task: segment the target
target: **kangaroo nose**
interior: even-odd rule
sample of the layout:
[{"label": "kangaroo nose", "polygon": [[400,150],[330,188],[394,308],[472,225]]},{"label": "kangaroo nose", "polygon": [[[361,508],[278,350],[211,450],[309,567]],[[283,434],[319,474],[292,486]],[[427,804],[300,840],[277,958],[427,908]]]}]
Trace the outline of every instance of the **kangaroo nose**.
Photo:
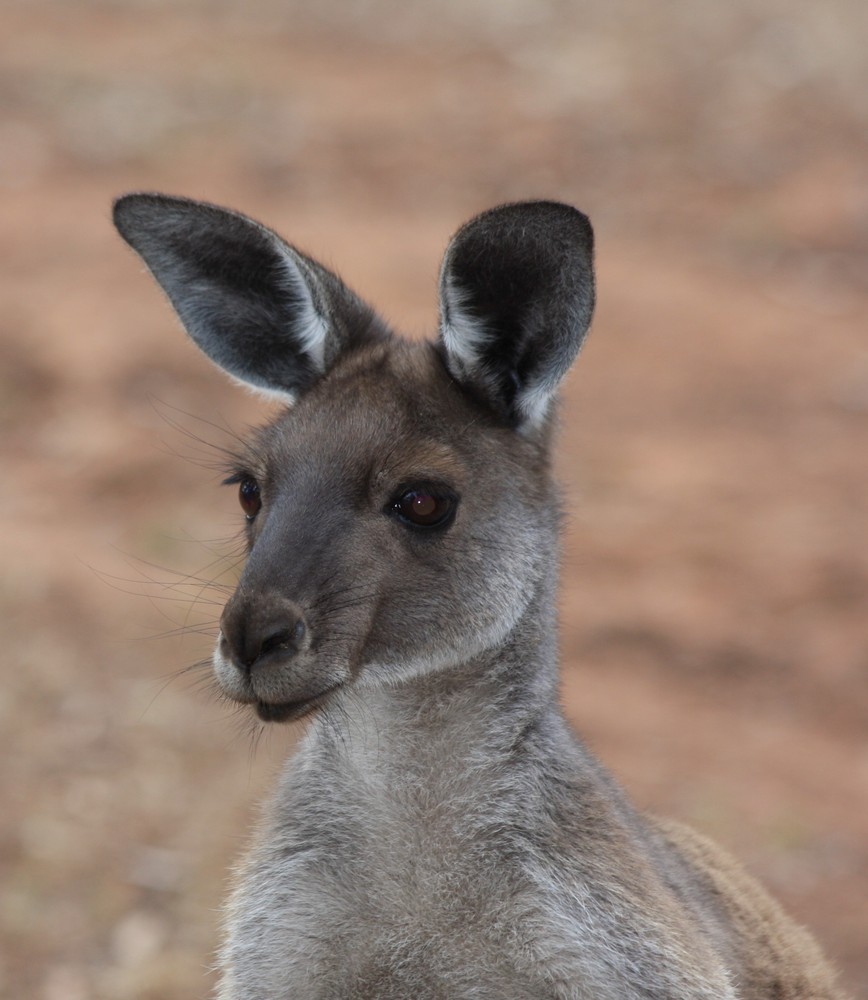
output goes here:
[{"label": "kangaroo nose", "polygon": [[236,594],[225,607],[221,620],[221,638],[222,652],[230,658],[238,668],[248,673],[281,659],[289,659],[306,647],[309,638],[307,626],[301,609],[293,603],[277,596],[252,598]]}]

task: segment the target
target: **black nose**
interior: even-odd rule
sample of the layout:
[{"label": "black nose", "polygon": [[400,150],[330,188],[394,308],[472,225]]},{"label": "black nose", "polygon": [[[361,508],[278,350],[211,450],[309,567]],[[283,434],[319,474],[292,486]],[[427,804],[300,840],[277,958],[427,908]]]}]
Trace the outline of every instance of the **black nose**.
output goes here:
[{"label": "black nose", "polygon": [[223,650],[242,671],[251,672],[275,661],[291,658],[307,646],[309,638],[308,629],[301,609],[292,602],[277,595],[250,595],[237,592],[225,607],[221,620]]}]

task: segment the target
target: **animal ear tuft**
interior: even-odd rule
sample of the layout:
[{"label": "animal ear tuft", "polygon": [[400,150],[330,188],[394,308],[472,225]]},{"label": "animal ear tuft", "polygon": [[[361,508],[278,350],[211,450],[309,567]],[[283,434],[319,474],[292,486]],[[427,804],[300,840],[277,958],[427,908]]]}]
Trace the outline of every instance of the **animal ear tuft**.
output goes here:
[{"label": "animal ear tuft", "polygon": [[475,217],[458,231],[446,250],[440,281],[441,341],[451,375],[484,398],[500,415],[518,429],[529,431],[544,424],[559,384],[577,355],[591,321],[594,306],[593,235],[589,220],[581,212],[564,204],[544,201],[504,205]]},{"label": "animal ear tuft", "polygon": [[376,316],[335,275],[282,240],[277,234],[243,215],[210,204],[158,194],[130,194],[115,201],[113,219],[120,234],[141,257],[166,294],[190,336],[211,360],[237,379],[257,389],[291,401],[319,378],[342,350],[388,336]]}]

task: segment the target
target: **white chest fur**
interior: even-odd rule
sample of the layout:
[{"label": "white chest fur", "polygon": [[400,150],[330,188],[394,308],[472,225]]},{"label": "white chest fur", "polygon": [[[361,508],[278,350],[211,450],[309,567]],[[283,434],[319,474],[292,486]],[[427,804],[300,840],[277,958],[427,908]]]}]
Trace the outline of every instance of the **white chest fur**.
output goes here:
[{"label": "white chest fur", "polygon": [[[347,757],[348,742],[361,735],[349,729],[340,743],[319,744],[313,736],[289,767],[268,825],[247,863],[229,911],[229,936],[224,956],[223,1000],[275,1000],[279,997],[350,998],[462,998],[602,1000],[646,995],[637,986],[653,967],[660,981],[684,979],[683,969],[665,970],[672,951],[647,923],[631,936],[632,900],[620,898],[625,890],[600,880],[595,859],[558,857],[554,843],[539,835],[543,793],[530,781],[517,784],[514,769],[492,764],[491,754],[452,753],[453,765],[431,739],[415,754],[394,739],[387,754],[368,731]],[[697,979],[683,995],[677,987],[665,995],[722,1000],[732,995],[725,979],[691,955]],[[454,746],[459,734],[446,732],[441,737]]]}]

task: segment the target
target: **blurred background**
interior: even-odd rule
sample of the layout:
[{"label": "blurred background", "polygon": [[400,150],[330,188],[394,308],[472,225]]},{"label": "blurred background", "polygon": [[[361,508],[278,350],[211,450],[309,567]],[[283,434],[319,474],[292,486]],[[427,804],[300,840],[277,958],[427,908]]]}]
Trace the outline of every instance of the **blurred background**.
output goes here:
[{"label": "blurred background", "polygon": [[240,520],[233,489],[219,489],[219,445],[269,413],[226,381],[185,340],[159,292],[109,226],[111,197],[130,189],[154,189],[221,202],[258,217],[331,266],[411,336],[431,334],[436,322],[436,273],[447,238],[470,214],[503,200],[543,196],[568,200],[592,215],[598,238],[599,310],[589,341],[565,394],[559,464],[569,510],[562,590],[564,701],[569,716],[642,805],[689,821],[728,845],[821,940],[854,997],[868,999],[868,7],[863,0],[587,0],[318,0],[5,0],[0,15],[0,426],[3,451],[0,604],[0,997],[46,1000],[205,997],[228,876],[295,732],[260,729],[209,696],[206,669],[186,669],[208,655],[221,597],[207,583],[232,579]]}]

